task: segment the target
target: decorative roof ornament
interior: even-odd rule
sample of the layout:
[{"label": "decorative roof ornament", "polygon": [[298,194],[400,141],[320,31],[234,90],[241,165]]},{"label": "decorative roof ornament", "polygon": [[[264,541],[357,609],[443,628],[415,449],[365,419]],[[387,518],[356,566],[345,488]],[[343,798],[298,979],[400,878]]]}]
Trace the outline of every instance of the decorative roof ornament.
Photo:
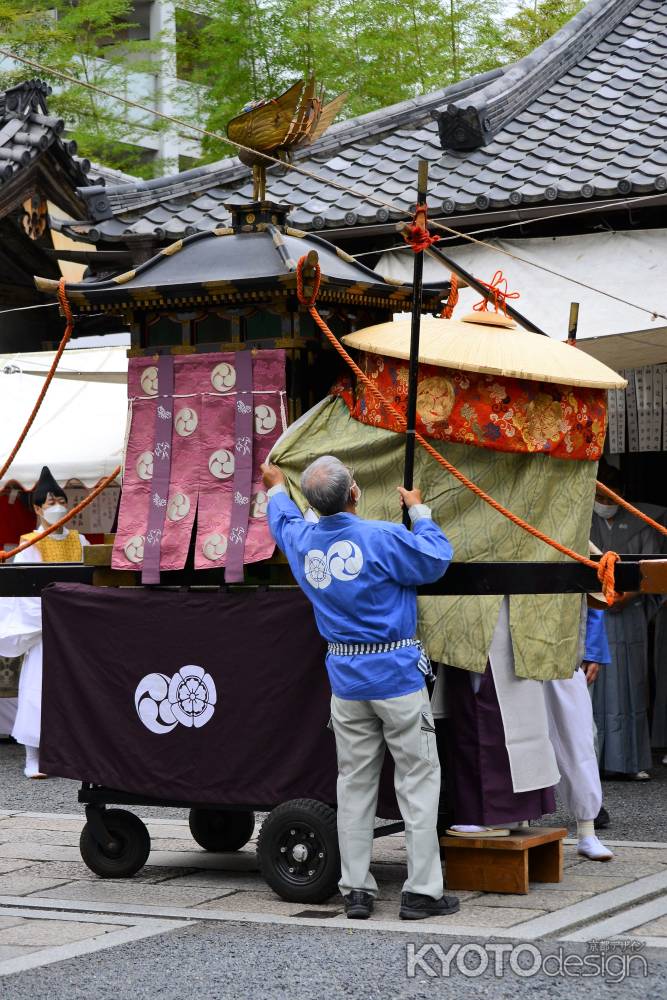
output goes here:
[{"label": "decorative roof ornament", "polygon": [[272,162],[260,154],[264,153],[288,162],[293,151],[308,145],[320,138],[335,119],[347,97],[347,93],[340,94],[328,103],[324,104],[324,87],[318,85],[312,75],[308,82],[300,80],[278,97],[249,102],[238,115],[227,124],[227,135],[231,141],[244,147],[238,151],[239,160],[253,169],[253,201],[263,201],[266,196],[266,167]]}]

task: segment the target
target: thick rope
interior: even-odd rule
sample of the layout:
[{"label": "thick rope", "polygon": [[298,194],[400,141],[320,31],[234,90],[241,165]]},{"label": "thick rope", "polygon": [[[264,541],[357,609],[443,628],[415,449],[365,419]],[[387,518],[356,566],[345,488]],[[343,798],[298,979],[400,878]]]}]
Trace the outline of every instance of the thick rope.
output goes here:
[{"label": "thick rope", "polygon": [[[582,555],[553,539],[506,508],[469,479],[459,470],[444,458],[419,432],[415,432],[415,439],[428,454],[469,490],[517,526],[565,555],[596,571],[606,600],[610,606],[623,596],[615,590],[614,567],[620,557],[614,552],[604,553],[598,563]],[[407,423],[405,415],[382,395],[378,388],[354,361],[329,328],[315,306],[316,293],[306,298],[303,288],[303,269],[308,259],[304,256],[297,262],[297,296],[301,304],[307,307],[312,318],[337,352],[345,361],[361,382],[371,391],[378,401],[395,415],[401,427],[406,428]],[[319,288],[320,268],[316,264],[312,288]]]},{"label": "thick rope", "polygon": [[74,507],[60,520],[39,533],[29,540],[22,543],[10,551],[0,552],[0,564],[13,557],[53,533],[57,531],[88,506],[105,489],[117,478],[121,471],[120,465],[115,468],[113,472],[99,483],[86,498]]},{"label": "thick rope", "polygon": [[58,286],[58,295],[62,311],[66,319],[66,326],[59,346],[36,402],[26,423],[13,449],[0,470],[0,482],[13,462],[25,439],[35,419],[47,392],[65,348],[71,336],[73,328],[73,318],[70,306],[65,291],[65,278],[61,277]]},{"label": "thick rope", "polygon": [[440,318],[451,319],[455,308],[459,300],[459,286],[458,277],[453,271],[450,275],[450,289],[447,301],[440,314]]},{"label": "thick rope", "polygon": [[440,241],[443,237],[430,235],[428,231],[428,211],[426,203],[417,205],[415,211],[412,222],[404,227],[402,231],[403,239],[408,243],[415,254],[419,253],[427,249],[432,245]]}]

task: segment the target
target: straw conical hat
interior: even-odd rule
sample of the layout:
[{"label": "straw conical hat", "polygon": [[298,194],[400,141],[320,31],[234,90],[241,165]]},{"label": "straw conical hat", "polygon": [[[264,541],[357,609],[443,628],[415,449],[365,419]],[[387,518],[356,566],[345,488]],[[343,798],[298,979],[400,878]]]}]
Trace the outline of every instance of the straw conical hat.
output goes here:
[{"label": "straw conical hat", "polygon": [[[623,388],[627,383],[617,373],[589,355],[563,342],[520,329],[423,316],[421,322],[419,361],[426,364],[496,375],[594,388]],[[411,320],[401,320],[372,326],[343,337],[343,342],[349,347],[390,357],[408,359],[410,355]]]}]

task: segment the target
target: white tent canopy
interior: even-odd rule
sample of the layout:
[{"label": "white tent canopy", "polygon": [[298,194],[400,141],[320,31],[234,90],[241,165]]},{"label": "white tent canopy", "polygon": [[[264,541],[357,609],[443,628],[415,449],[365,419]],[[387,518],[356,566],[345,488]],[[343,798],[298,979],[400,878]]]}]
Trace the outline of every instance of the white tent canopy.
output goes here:
[{"label": "white tent canopy", "polygon": [[[34,423],[14,462],[6,474],[3,482],[16,481],[28,490],[35,484],[43,465],[47,464],[58,482],[77,480],[87,486],[93,486],[121,463],[124,443],[127,402],[127,359],[125,346],[66,350]],[[55,352],[0,354],[0,462],[9,455],[29,416],[44,382]]]},{"label": "white tent canopy", "polygon": [[[667,325],[663,319],[652,320],[650,313],[620,303],[609,297],[566,280],[571,278],[650,310],[666,312],[663,291],[667,284],[667,229],[657,229],[516,240],[477,236],[497,250],[477,244],[450,245],[443,243],[442,248],[454,260],[480,280],[490,282],[496,270],[502,270],[511,290],[520,292],[521,298],[511,304],[555,339],[566,339],[571,301],[580,303],[577,340],[637,333],[632,351],[633,367],[656,362],[656,346],[659,361],[667,361]],[[411,282],[413,253],[408,248],[384,253],[375,268],[379,274]],[[424,281],[440,281],[448,270],[439,260],[425,257]],[[481,296],[471,289],[463,289],[454,318],[461,318]],[[622,365],[618,364],[611,349],[595,355],[613,368],[629,366],[625,351]],[[562,278],[499,252],[497,248],[566,276]],[[639,349],[647,339],[651,343],[651,361],[644,360]]]}]

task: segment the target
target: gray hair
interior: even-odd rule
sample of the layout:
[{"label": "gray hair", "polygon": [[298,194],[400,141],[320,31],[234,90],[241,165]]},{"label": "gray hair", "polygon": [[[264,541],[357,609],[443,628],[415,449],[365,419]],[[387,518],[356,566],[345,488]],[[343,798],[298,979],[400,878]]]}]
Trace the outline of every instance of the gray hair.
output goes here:
[{"label": "gray hair", "polygon": [[303,472],[301,478],[301,489],[308,503],[321,514],[325,516],[343,512],[348,503],[353,482],[353,476],[349,469],[335,457],[330,455],[325,455],[312,462]]}]

